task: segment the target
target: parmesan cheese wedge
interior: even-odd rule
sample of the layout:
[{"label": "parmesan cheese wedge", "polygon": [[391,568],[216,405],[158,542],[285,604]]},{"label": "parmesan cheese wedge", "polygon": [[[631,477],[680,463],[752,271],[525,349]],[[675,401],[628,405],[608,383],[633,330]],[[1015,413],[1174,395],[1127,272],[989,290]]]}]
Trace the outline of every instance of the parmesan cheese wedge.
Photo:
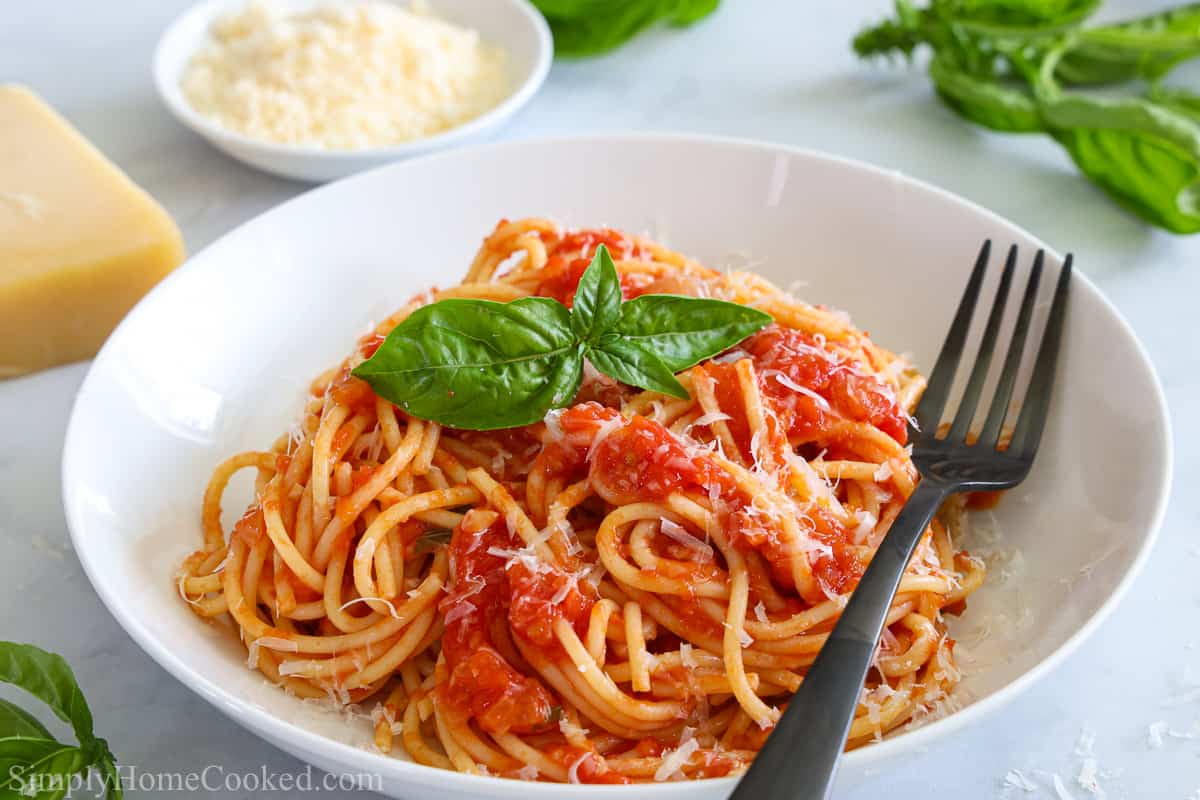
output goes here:
[{"label": "parmesan cheese wedge", "polygon": [[0,85],[0,379],[92,357],[119,320],[153,285],[184,259],[184,249],[180,232],[167,214],[145,193],[37,96],[23,87]]}]

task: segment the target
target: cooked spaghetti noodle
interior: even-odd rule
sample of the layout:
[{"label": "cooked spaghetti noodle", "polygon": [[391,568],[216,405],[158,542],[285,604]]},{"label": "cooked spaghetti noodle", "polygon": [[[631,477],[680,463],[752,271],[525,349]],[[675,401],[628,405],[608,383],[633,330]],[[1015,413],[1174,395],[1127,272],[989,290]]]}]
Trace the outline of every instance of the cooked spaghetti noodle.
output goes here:
[{"label": "cooked spaghetti noodle", "polygon": [[[249,664],[296,695],[374,704],[375,741],[386,752],[399,744],[418,763],[466,772],[555,781],[616,783],[716,776],[744,771],[798,685],[917,478],[905,445],[907,417],[925,383],[905,361],[878,347],[840,315],[796,300],[755,275],[715,272],[650,241],[609,230],[563,232],[548,220],[502,221],[484,243],[461,285],[420,295],[363,337],[348,360],[315,380],[300,425],[266,451],[241,453],[218,465],[203,499],[204,546],[183,563],[179,592],[203,618],[231,617],[249,651]],[[624,294],[667,293],[711,296],[759,307],[776,321],[735,348],[680,375],[689,401],[637,390],[590,371],[573,405],[529,426],[492,432],[458,431],[406,416],[350,374],[414,308],[450,296],[507,301],[536,293],[570,303],[578,280],[601,242],[615,258]],[[857,747],[915,718],[943,699],[959,679],[942,612],[958,612],[983,579],[982,563],[957,549],[950,530],[960,524],[961,504],[930,524],[900,586],[847,743]],[[246,468],[256,470],[255,499],[226,538],[220,502],[232,475]]]}]

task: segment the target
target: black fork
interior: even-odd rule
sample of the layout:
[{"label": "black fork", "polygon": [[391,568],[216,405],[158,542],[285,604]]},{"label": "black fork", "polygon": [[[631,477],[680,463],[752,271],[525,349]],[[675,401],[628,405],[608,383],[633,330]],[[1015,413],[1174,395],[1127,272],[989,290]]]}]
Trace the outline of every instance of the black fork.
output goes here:
[{"label": "black fork", "polygon": [[799,689],[754,762],[732,793],[731,800],[828,800],[836,770],[890,605],[915,547],[941,504],[955,492],[1008,489],[1020,483],[1030,471],[1046,420],[1062,333],[1072,268],[1072,255],[1068,255],[1060,271],[1032,375],[1007,446],[1001,440],[1028,334],[1043,268],[1044,251],[1037,251],[1000,375],[980,434],[973,440],[968,436],[987,379],[1017,260],[1017,247],[1010,249],[963,396],[946,437],[937,435],[963,351],[990,257],[990,240],[982,248],[916,414],[917,426],[910,426],[914,461],[922,480],[890,528]]}]

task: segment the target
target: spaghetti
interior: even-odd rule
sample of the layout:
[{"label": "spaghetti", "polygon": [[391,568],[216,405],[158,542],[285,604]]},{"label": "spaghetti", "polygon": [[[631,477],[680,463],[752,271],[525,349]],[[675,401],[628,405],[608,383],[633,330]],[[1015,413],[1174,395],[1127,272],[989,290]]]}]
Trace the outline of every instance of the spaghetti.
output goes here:
[{"label": "spaghetti", "polygon": [[[250,665],[299,697],[332,697],[341,704],[375,701],[375,739],[384,752],[399,744],[418,763],[466,772],[555,781],[617,783],[719,776],[744,771],[798,685],[917,478],[906,447],[907,417],[925,383],[905,361],[878,347],[839,314],[800,302],[753,274],[715,272],[650,241],[609,230],[561,231],[547,220],[502,221],[486,239],[462,284],[417,297],[363,338],[347,361],[315,379],[300,425],[266,451],[237,454],[217,467],[203,501],[204,545],[181,566],[179,592],[202,618],[230,617],[248,648]],[[776,321],[735,348],[680,375],[688,401],[636,390],[589,371],[573,405],[526,427],[486,432],[454,430],[406,416],[350,374],[414,308],[450,296],[510,301],[528,295],[552,296],[569,305],[580,276],[601,243],[615,258],[624,295],[671,293],[716,297],[759,307]],[[847,745],[860,746],[922,714],[945,697],[959,678],[942,614],[960,612],[983,579],[983,564],[957,548],[951,531],[961,524],[962,504],[941,513],[926,532],[899,588]],[[256,471],[255,499],[227,538],[221,523],[221,498],[232,476],[242,468]]]}]

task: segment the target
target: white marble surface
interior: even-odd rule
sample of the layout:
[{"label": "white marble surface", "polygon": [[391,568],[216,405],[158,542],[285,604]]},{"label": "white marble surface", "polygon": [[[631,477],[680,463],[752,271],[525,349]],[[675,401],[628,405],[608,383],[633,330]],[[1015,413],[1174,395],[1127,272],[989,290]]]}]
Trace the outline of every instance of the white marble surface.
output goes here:
[{"label": "white marble surface", "polygon": [[[1125,602],[1094,637],[1046,681],[985,722],[913,759],[844,799],[927,797],[935,789],[950,797],[1054,797],[1048,773],[1061,773],[1073,798],[1091,797],[1073,782],[1081,761],[1072,752],[1081,729],[1092,730],[1107,797],[1185,800],[1200,794],[1200,741],[1168,737],[1161,749],[1148,746],[1147,725],[1160,719],[1185,732],[1200,716],[1200,703],[1164,707],[1189,669],[1200,676],[1198,512],[1190,494],[1200,479],[1196,396],[1200,389],[1200,338],[1194,320],[1200,285],[1200,238],[1179,238],[1145,227],[1076,175],[1066,156],[1041,137],[1001,137],[964,125],[937,103],[919,71],[862,66],[850,54],[847,43],[858,26],[884,12],[884,0],[816,4],[777,0],[727,0],[717,14],[692,30],[652,32],[608,58],[556,64],[542,93],[502,135],[512,138],[598,131],[659,130],[714,132],[808,146],[881,164],[941,185],[1016,221],[1061,250],[1073,249],[1083,270],[1096,280],[1139,333],[1161,374],[1173,412],[1177,460],[1174,497],[1159,544]],[[153,771],[192,771],[217,763],[232,771],[296,772],[303,766],[240,728],[178,684],[134,646],[99,603],[71,551],[60,504],[59,455],[70,404],[87,366],[80,364],[0,385],[0,638],[31,641],[64,654],[74,666],[94,709],[98,729],[123,761]],[[172,121],[154,96],[149,61],[157,35],[188,0],[56,1],[0,5],[0,79],[32,85],[161,202],[178,220],[193,253],[240,222],[307,188],[260,174],[225,158]],[[1002,787],[1004,774],[1015,766],[1040,785],[1036,795]],[[1155,5],[1130,0],[1108,4],[1115,13]]]}]

